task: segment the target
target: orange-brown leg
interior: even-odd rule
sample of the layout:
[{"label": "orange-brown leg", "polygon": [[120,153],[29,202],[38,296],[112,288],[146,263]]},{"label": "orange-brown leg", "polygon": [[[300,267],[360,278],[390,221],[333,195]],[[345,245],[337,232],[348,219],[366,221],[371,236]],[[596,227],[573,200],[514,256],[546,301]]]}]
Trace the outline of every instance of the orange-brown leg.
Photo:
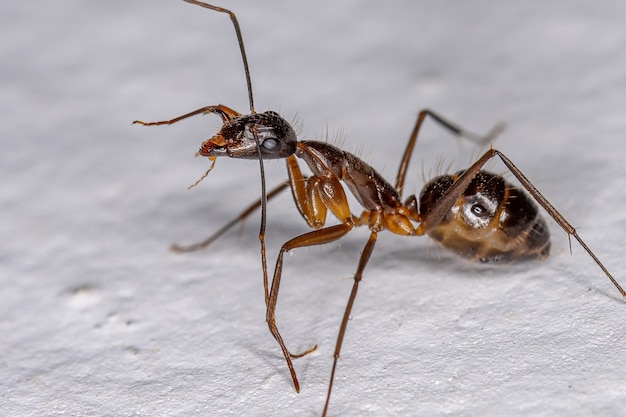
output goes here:
[{"label": "orange-brown leg", "polygon": [[311,228],[318,229],[324,226],[327,212],[326,207],[320,194],[317,192],[321,178],[314,176],[308,179],[302,174],[295,156],[286,157],[286,166],[288,174],[288,181],[290,185],[294,201],[299,212],[302,217]]},{"label": "orange-brown leg", "polygon": [[428,109],[425,109],[419,112],[417,120],[406,147],[401,161],[396,179],[395,189],[402,195],[403,187],[405,182],[407,170],[415,147],[420,129],[426,117],[429,116],[443,127],[453,133],[454,135],[468,139],[473,142],[481,145],[485,145],[491,142],[504,128],[504,124],[497,124],[486,136],[481,136],[468,131],[448,121],[436,113]]},{"label": "orange-brown leg", "polygon": [[[178,117],[168,120],[149,122],[138,120],[133,121],[132,124],[140,124],[146,126],[171,125],[187,118],[200,114],[207,114],[214,113],[219,115],[224,123],[225,123],[239,116],[241,114],[226,106],[220,104],[216,106],[209,106],[198,109]],[[192,188],[199,184],[202,180],[206,178],[213,168],[216,160],[215,156],[208,156],[208,159],[212,162],[210,166],[204,174],[195,182],[188,187],[188,189]],[[207,143],[217,144],[219,145],[223,144],[224,139],[218,134],[213,137],[203,142],[203,146]],[[266,187],[264,186],[263,164],[259,155],[259,160],[261,168],[262,188]],[[200,152],[195,155],[200,155],[202,151],[202,146]]]},{"label": "orange-brown leg", "polygon": [[[291,375],[295,390],[299,392],[299,384],[291,358],[303,356],[303,354],[292,354],[287,348],[277,327],[275,314],[279,291],[283,265],[283,257],[286,252],[298,248],[329,243],[341,238],[351,230],[353,226],[351,221],[306,233],[290,240],[281,247],[276,264],[268,301],[266,315],[266,320],[270,332],[278,343],[282,351]],[[311,349],[307,350],[304,354],[308,353],[316,349],[317,345]]]},{"label": "orange-brown leg", "polygon": [[377,232],[371,232],[370,236],[362,252],[356,272],[354,276],[354,282],[344,313],[336,341],[333,357],[333,362],[324,409],[323,410],[322,417],[326,416],[328,408],[334,380],[336,368],[347,326],[357,294],[360,281],[361,281],[363,272],[371,256],[376,242],[377,236]]},{"label": "orange-brown leg", "polygon": [[[312,212],[324,210],[324,208],[318,205],[322,203],[317,197],[313,196],[312,187],[308,183],[309,178],[304,176],[299,169],[295,157],[289,157],[286,159],[288,171],[290,175],[289,180],[281,184],[268,192],[266,198],[268,201],[282,192],[288,187],[291,187],[293,197],[299,211],[302,216],[312,228],[317,228],[322,227],[324,223],[308,218]],[[261,198],[250,205],[238,215],[219,229],[213,234],[202,241],[187,245],[172,244],[169,249],[178,253],[191,252],[203,249],[210,245],[238,223],[244,223],[248,216],[261,207]],[[325,218],[325,210],[324,213],[316,215],[317,218]],[[303,208],[304,204],[312,205],[317,207]],[[310,202],[315,199],[317,199],[315,203]]]},{"label": "orange-brown leg", "polygon": [[[284,254],[293,249],[329,243],[339,239],[349,232],[354,226],[354,222],[344,190],[339,180],[329,172],[314,176],[305,181],[295,158],[291,156],[286,159],[292,192],[297,206],[302,215],[312,227],[323,226],[327,209],[331,211],[342,223],[312,231],[293,238],[284,244],[279,251],[269,293],[269,298],[267,303],[266,320],[270,332],[278,343],[281,349],[290,372],[295,389],[299,393],[299,384],[291,358],[302,356],[302,354],[295,355],[288,350],[277,327],[275,315],[282,273]],[[317,347],[314,347],[303,354],[308,353]]]}]

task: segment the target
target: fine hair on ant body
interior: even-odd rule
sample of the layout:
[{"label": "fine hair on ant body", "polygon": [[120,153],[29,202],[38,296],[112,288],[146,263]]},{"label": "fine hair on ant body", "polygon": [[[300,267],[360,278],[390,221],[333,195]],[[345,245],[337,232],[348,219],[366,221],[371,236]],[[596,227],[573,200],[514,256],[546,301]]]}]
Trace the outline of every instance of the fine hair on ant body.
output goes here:
[{"label": "fine hair on ant body", "polygon": [[[261,198],[203,242],[188,246],[174,246],[174,251],[185,252],[201,249],[212,243],[226,231],[261,207],[260,239],[267,326],[280,347],[297,391],[301,390],[292,360],[315,350],[317,345],[302,353],[293,353],[286,347],[277,325],[275,315],[282,275],[284,254],[294,249],[333,242],[341,238],[357,226],[367,226],[370,232],[357,265],[352,286],[340,325],[333,354],[333,361],[322,417],[327,414],[338,361],[348,322],[364,271],[376,244],[378,234],[384,230],[403,236],[430,236],[443,247],[469,260],[500,263],[529,258],[544,258],[549,255],[550,239],[548,228],[538,209],[537,204],[571,237],[577,240],[622,295],[626,293],[578,234],[576,230],[549,202],[505,154],[491,147],[468,168],[451,175],[438,176],[425,185],[419,196],[402,197],[408,168],[422,124],[428,116],[455,135],[481,143],[489,143],[502,130],[499,124],[482,138],[457,126],[430,110],[420,111],[400,162],[394,185],[385,180],[375,169],[356,156],[326,142],[307,140],[299,141],[292,126],[274,111],[255,113],[253,106],[251,83],[240,27],[233,12],[194,0],[183,1],[228,14],[234,24],[245,69],[250,105],[250,114],[243,115],[223,105],[207,106],[170,120],[154,122],[134,121],[143,125],[168,125],[198,114],[218,114],[224,123],[218,133],[203,142],[198,153],[211,161],[210,168],[196,184],[208,175],[217,157],[224,156],[237,159],[259,159],[261,179]],[[289,240],[280,247],[271,281],[268,276],[265,252],[266,201],[286,189],[290,189],[299,212],[312,230]],[[266,193],[263,165],[264,159],[285,159],[289,180]],[[499,176],[482,170],[483,166],[494,157],[498,157],[522,186],[518,188]],[[346,196],[345,187],[362,207],[361,215],[353,215]],[[338,221],[337,225],[325,226],[329,211]],[[306,176],[300,168],[299,159],[312,173]]]}]

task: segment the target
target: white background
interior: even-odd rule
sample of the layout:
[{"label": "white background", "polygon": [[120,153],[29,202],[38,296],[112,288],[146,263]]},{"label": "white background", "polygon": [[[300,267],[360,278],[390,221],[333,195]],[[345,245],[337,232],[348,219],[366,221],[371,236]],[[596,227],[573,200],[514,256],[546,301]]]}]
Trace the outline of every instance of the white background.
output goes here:
[{"label": "white background", "polygon": [[[216,117],[197,117],[171,127],[149,128],[129,125],[136,118],[156,120],[173,117],[206,105],[222,103],[246,113],[248,106],[241,64],[232,26],[227,16],[178,1],[73,1],[2,2],[0,12],[2,93],[0,97],[0,409],[3,415],[32,416],[316,416],[322,409],[337,329],[367,230],[354,231],[338,244],[296,251],[286,261],[277,318],[289,347],[296,352],[318,344],[318,351],[296,362],[303,392],[295,394],[281,354],[265,325],[257,236],[259,215],[253,215],[239,239],[234,231],[206,251],[184,255],[169,253],[168,244],[200,241],[259,195],[258,164],[254,161],[219,160],[214,171],[196,189],[186,190],[207,168],[207,160],[192,158],[200,143],[220,126]],[[343,138],[342,148],[358,153],[391,180],[419,108],[430,107],[471,130],[484,133],[497,121],[507,122],[507,130],[494,144],[511,158],[570,221],[622,284],[626,284],[624,249],[626,242],[626,142],[626,3],[573,1],[536,2],[366,1],[222,1],[238,14],[249,54],[257,110],[273,109],[302,123],[301,139]],[[484,268],[455,258],[425,239],[381,235],[362,284],[342,353],[329,414],[337,416],[515,416],[615,416],[626,408],[626,306],[616,290],[575,242],[570,257],[566,235],[550,220],[554,248],[548,261]],[[465,167],[479,152],[429,123],[422,133],[406,190],[415,194],[439,166]],[[270,261],[283,241],[307,230],[287,192],[269,204],[268,241]],[[286,177],[283,162],[267,162],[269,187]],[[500,163],[490,169],[505,172]]]}]

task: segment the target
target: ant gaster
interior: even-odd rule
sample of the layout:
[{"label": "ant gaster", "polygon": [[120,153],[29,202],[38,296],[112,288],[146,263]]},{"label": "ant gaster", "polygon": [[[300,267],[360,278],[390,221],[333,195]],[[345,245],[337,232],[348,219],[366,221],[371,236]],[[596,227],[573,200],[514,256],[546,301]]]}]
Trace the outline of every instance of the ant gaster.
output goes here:
[{"label": "ant gaster", "polygon": [[[243,115],[223,105],[205,107],[171,120],[155,122],[134,121],[144,125],[171,124],[195,115],[214,113],[222,117],[223,125],[217,134],[202,143],[198,154],[213,161],[204,178],[213,167],[217,156],[245,159],[259,159],[261,166],[262,196],[260,200],[204,242],[186,247],[175,247],[180,251],[194,250],[207,246],[228,229],[260,206],[262,210],[262,222],[260,234],[266,305],[266,319],[270,332],[279,344],[290,372],[295,389],[300,390],[292,360],[315,350],[317,346],[297,355],[288,350],[277,327],[275,314],[282,274],[284,253],[298,248],[329,243],[341,238],[356,226],[368,226],[370,234],[359,259],[352,287],[336,339],[333,363],[322,416],[327,414],[337,364],[348,322],[364,270],[373,251],[379,231],[388,230],[396,235],[411,236],[428,235],[450,251],[469,259],[484,262],[501,262],[519,259],[548,256],[550,247],[549,231],[533,200],[537,202],[570,237],[574,237],[624,297],[626,293],[577,233],[575,229],[534,186],[506,155],[491,147],[466,170],[436,178],[425,185],[419,197],[411,196],[403,200],[402,195],[407,171],[422,123],[428,115],[453,134],[482,142],[490,142],[501,129],[499,124],[487,135],[481,138],[456,126],[430,110],[420,111],[400,164],[394,187],[372,167],[354,155],[325,142],[313,141],[298,141],[292,126],[275,112],[254,113],[250,79],[242,38],[236,17],[231,11],[192,0],[184,1],[229,14],[235,27],[247,77],[251,114]],[[291,189],[295,203],[301,215],[313,230],[291,239],[282,245],[276,262],[270,288],[267,278],[264,241],[266,201],[287,187]],[[285,158],[289,180],[266,195],[262,160]],[[529,195],[499,176],[482,170],[485,163],[496,156],[500,159]],[[360,215],[352,215],[344,189],[344,184],[364,209]],[[325,227],[328,210],[339,220],[338,224]],[[312,173],[308,177],[303,174],[297,160],[302,160]]]}]

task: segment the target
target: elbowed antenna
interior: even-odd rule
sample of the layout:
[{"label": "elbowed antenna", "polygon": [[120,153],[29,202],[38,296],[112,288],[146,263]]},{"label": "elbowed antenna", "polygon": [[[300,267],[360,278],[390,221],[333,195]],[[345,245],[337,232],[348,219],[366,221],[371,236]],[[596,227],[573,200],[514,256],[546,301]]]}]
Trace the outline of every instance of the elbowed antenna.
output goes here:
[{"label": "elbowed antenna", "polygon": [[255,113],[254,108],[253,99],[252,86],[249,68],[242,35],[236,16],[233,12],[227,9],[211,5],[194,0],[182,0],[188,3],[193,4],[212,10],[228,14],[230,17],[235,29],[242,58],[246,80],[249,100],[250,110],[251,113]]},{"label": "elbowed antenna", "polygon": [[[267,217],[267,191],[263,158],[260,141],[256,129],[250,129],[253,135],[256,143],[256,148],[258,156],[261,181],[261,223],[258,236],[261,248],[261,260],[262,264],[266,303],[268,298],[268,282],[267,265],[265,240]],[[246,80],[251,114],[255,114],[250,73],[242,35],[238,21],[235,14],[231,11],[227,9],[194,0],[183,0],[186,2],[193,4],[212,10],[228,14],[234,26],[242,58]]]}]

